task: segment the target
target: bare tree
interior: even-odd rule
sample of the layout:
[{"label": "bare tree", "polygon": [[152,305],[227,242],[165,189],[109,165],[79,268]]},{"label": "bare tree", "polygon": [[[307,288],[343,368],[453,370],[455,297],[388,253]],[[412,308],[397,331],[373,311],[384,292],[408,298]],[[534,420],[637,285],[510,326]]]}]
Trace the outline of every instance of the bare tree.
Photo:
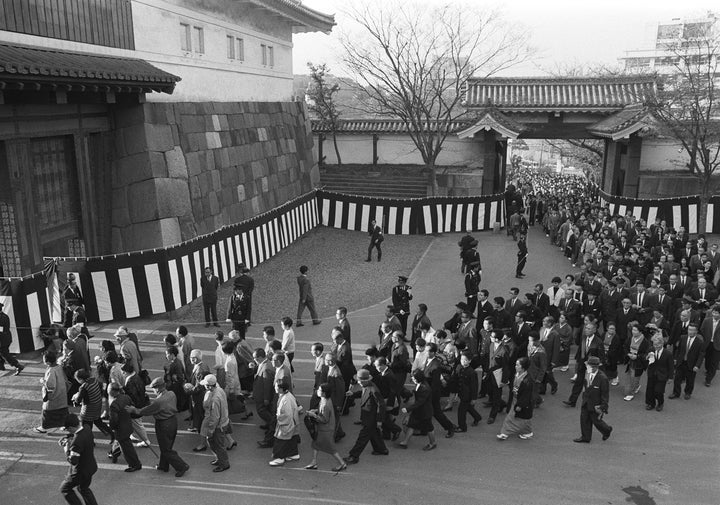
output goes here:
[{"label": "bare tree", "polygon": [[687,170],[697,178],[701,202],[700,209],[700,230],[705,230],[708,203],[711,196],[720,189],[720,184],[713,177],[720,165],[720,108],[718,104],[720,80],[718,69],[720,57],[720,31],[717,22],[686,25],[684,33],[666,47],[676,71],[672,75],[660,75],[657,92],[649,104],[660,123],[660,133],[678,141],[688,157]]},{"label": "bare tree", "polygon": [[582,169],[590,181],[598,182],[600,169],[604,156],[604,144],[602,140],[594,139],[545,139],[550,146],[559,151],[562,157],[569,161],[578,168]]},{"label": "bare tree", "polygon": [[346,34],[342,39],[345,64],[359,86],[356,91],[361,98],[365,112],[401,120],[429,170],[434,194],[437,190],[435,163],[444,143],[457,121],[468,114],[461,106],[465,81],[471,76],[489,77],[527,59],[532,53],[526,33],[503,23],[495,13],[485,11],[475,4],[449,4],[434,8],[424,3],[389,1],[381,4],[359,6],[355,1],[347,14],[360,26],[361,34]]},{"label": "bare tree", "polygon": [[[338,148],[337,139],[337,132],[339,125],[339,112],[334,99],[334,95],[340,90],[340,86],[336,83],[330,85],[327,81],[329,70],[326,64],[315,65],[308,61],[308,67],[311,73],[310,78],[306,92],[306,98],[309,110],[318,116],[319,119],[328,126],[331,132],[338,165],[342,165],[341,156]],[[323,160],[318,160],[321,164]]]}]

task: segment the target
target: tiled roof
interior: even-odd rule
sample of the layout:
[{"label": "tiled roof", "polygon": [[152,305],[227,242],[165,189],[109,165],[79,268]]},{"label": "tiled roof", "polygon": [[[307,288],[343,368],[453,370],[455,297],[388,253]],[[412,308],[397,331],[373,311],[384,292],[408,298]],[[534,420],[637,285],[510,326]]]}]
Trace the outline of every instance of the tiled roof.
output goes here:
[{"label": "tiled roof", "polygon": [[[337,132],[347,134],[362,134],[385,133],[404,134],[408,132],[408,128],[402,120],[398,119],[358,118],[360,119],[353,119],[339,120]],[[311,120],[312,131],[316,133],[327,133],[331,131],[329,122],[318,120]],[[465,128],[473,123],[467,120],[455,121],[450,124],[450,132],[455,132]],[[438,125],[440,125],[440,129],[444,129],[446,123],[431,122],[430,125],[430,131],[438,131]]]},{"label": "tiled roof", "polygon": [[299,33],[317,31],[329,33],[335,24],[334,15],[325,14],[303,5],[300,0],[251,0],[257,5],[264,7],[292,20],[294,33]]},{"label": "tiled roof", "polygon": [[655,78],[647,76],[629,76],[627,77],[605,78],[471,78],[466,82],[464,104],[469,108],[482,107],[492,104],[504,112],[517,111],[611,111],[620,110],[626,106],[635,103],[642,103],[652,96],[656,87]]},{"label": "tiled roof", "polygon": [[180,78],[157,68],[145,61],[137,59],[95,55],[30,46],[0,44],[0,83],[24,87],[28,85],[39,86],[54,86],[61,85],[73,87],[78,86],[105,86],[114,91],[157,91],[171,93]]},{"label": "tiled roof", "polygon": [[653,127],[656,122],[654,117],[648,108],[642,104],[634,104],[626,107],[620,111],[588,127],[587,130],[591,133],[598,136],[610,138],[614,140],[627,137],[631,134],[643,129]]},{"label": "tiled roof", "polygon": [[490,106],[478,110],[476,114],[476,120],[467,128],[457,133],[460,138],[472,137],[480,131],[487,130],[492,130],[510,138],[517,138],[521,132],[527,129],[526,126],[513,120],[498,110],[494,107]]}]

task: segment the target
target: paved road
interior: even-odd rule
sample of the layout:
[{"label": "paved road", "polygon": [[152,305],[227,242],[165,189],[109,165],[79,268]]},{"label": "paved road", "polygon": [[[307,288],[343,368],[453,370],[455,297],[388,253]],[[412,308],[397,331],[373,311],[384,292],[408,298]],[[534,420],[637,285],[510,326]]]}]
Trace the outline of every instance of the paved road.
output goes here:
[{"label": "paved road", "polygon": [[[96,455],[102,466],[92,484],[101,504],[185,503],[248,504],[302,503],[361,504],[447,503],[518,504],[717,504],[720,486],[718,482],[720,434],[716,420],[720,414],[717,389],[700,386],[691,400],[667,401],[664,413],[646,412],[641,401],[623,402],[620,389],[612,388],[608,420],[616,429],[606,443],[597,438],[588,446],[571,442],[579,433],[579,410],[561,406],[570,389],[569,374],[557,374],[561,385],[557,396],[549,396],[533,418],[535,438],[529,441],[514,439],[499,443],[495,438],[500,424],[479,426],[448,440],[440,437],[438,449],[429,454],[419,450],[425,441],[415,437],[408,451],[390,450],[390,456],[372,456],[367,448],[359,463],[340,475],[328,471],[335,462],[321,453],[318,472],[302,470],[310,456],[309,437],[303,436],[300,462],[277,468],[269,468],[270,450],[255,448],[261,432],[254,423],[234,423],[239,446],[231,453],[231,470],[220,474],[211,474],[211,455],[190,453],[197,436],[183,431],[175,445],[193,468],[180,480],[152,469],[155,459],[147,449],[139,450],[145,469],[132,475],[123,473],[124,464],[112,465],[104,456],[105,442],[99,437]],[[0,474],[0,504],[5,505],[63,503],[56,489],[67,468],[54,436],[39,436],[27,430],[36,423],[39,406],[37,380],[43,372],[38,362],[19,377],[0,376]],[[557,249],[550,246],[542,233],[534,229],[529,235],[530,256],[524,281],[514,279],[515,243],[504,235],[479,234],[484,276],[483,284],[493,295],[506,295],[510,286],[518,286],[523,294],[539,281],[547,285],[551,276],[573,271]],[[458,265],[457,234],[436,237],[410,276],[416,303],[427,302],[432,320],[440,327],[464,292]],[[298,350],[296,362],[299,401],[307,404],[312,382],[312,361],[307,351],[314,340],[329,343],[330,320],[317,327],[307,326],[297,329]],[[134,320],[128,325],[139,330],[151,375],[157,375],[162,366],[162,335],[174,327],[166,320]],[[362,364],[362,349],[374,340],[385,302],[350,313],[357,364]],[[358,428],[352,425],[357,413],[343,419],[349,436],[340,443],[341,453],[347,454]],[[211,335],[201,334],[196,335],[197,347],[210,352],[215,346]],[[112,334],[114,327],[95,327],[94,346]],[[271,260],[258,268],[273,268]],[[258,324],[249,333],[257,336]],[[254,336],[250,343],[261,343]]]}]

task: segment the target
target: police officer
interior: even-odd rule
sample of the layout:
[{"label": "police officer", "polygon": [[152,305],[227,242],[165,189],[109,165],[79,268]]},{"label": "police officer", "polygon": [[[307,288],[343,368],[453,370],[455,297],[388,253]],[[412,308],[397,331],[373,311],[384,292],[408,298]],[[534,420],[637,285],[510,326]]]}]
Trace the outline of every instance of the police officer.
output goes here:
[{"label": "police officer", "polygon": [[527,262],[528,250],[526,242],[526,233],[520,233],[518,242],[517,243],[518,249],[517,258],[518,258],[516,270],[516,278],[522,278],[526,276],[522,272]]},{"label": "police officer", "polygon": [[394,307],[394,311],[400,321],[402,330],[405,335],[407,332],[407,322],[410,312],[410,301],[413,297],[410,291],[412,287],[407,285],[408,278],[404,276],[398,276],[398,285],[395,286],[392,291],[392,302]]},{"label": "police officer", "polygon": [[465,295],[467,300],[468,312],[473,313],[477,305],[480,281],[481,283],[481,265],[479,259],[469,264],[470,269],[465,278]]}]

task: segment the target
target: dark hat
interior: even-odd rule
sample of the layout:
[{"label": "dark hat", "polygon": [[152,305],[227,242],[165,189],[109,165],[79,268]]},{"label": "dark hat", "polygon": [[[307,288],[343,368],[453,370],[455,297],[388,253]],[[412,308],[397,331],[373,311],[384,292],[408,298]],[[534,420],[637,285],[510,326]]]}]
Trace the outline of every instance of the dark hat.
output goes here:
[{"label": "dark hat", "polygon": [[408,278],[409,277],[403,276],[398,276],[398,281],[401,282],[407,282]]},{"label": "dark hat", "polygon": [[358,371],[357,376],[358,380],[369,380],[371,379],[371,375],[369,370],[365,369],[362,369]]},{"label": "dark hat", "polygon": [[472,247],[477,247],[478,245],[478,241],[477,239],[473,239],[470,243],[469,245],[472,249]]},{"label": "dark hat", "polygon": [[595,356],[591,356],[587,358],[587,364],[590,365],[600,366],[600,361],[599,357]]},{"label": "dark hat", "polygon": [[463,302],[460,302],[456,304],[455,307],[460,309],[464,311],[467,311],[469,307],[468,307],[467,303]]}]

